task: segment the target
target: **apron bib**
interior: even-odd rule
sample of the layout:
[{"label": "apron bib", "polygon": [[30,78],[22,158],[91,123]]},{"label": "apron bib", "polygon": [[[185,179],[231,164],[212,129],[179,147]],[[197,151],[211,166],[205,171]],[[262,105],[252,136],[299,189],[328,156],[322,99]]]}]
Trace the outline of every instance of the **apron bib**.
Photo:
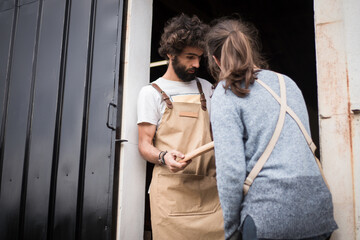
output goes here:
[{"label": "apron bib", "polygon": [[[217,191],[214,153],[213,150],[195,158],[184,170],[174,173],[170,172],[166,166],[155,165],[153,171],[152,179],[150,187],[150,200],[152,231],[154,240],[180,240],[194,239],[215,240],[224,239],[223,220],[222,212]],[[200,84],[199,90],[200,94],[196,103],[190,102],[169,102],[168,98],[167,106],[155,136],[154,143],[155,147],[162,151],[175,149],[185,154],[203,145],[212,141],[211,136],[208,112],[206,110],[206,104],[200,104],[200,95],[202,100],[205,99],[202,92]],[[154,86],[163,96],[167,97],[158,86]]]}]

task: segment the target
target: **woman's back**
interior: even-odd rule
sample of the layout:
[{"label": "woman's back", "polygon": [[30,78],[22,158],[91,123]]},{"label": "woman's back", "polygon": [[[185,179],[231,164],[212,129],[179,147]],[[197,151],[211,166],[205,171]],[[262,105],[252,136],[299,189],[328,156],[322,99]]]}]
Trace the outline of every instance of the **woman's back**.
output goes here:
[{"label": "woman's back", "polygon": [[[251,170],[267,146],[276,126],[281,106],[267,90],[256,82],[249,87],[250,93],[244,97],[238,97],[229,89],[225,91],[223,87],[223,81],[219,83],[212,98],[212,114],[211,118],[215,145],[218,187],[225,218],[225,229],[233,231],[234,226],[239,226],[248,214],[253,218],[257,229],[258,238],[277,238],[281,239],[292,238],[303,238],[315,236],[330,232],[336,229],[336,224],[333,219],[333,213],[331,195],[323,180],[312,153],[299,127],[288,113],[285,117],[285,121],[279,138],[270,156],[249,190],[247,196],[243,199],[242,187],[245,177]],[[306,106],[300,90],[290,78],[285,77],[287,104],[298,116],[308,132],[310,132]],[[277,76],[273,71],[261,70],[256,76],[270,87],[276,94],[280,95],[279,84]],[[239,218],[241,210],[241,223]],[[241,207],[238,202],[242,202]],[[229,197],[230,192],[233,196]]]}]

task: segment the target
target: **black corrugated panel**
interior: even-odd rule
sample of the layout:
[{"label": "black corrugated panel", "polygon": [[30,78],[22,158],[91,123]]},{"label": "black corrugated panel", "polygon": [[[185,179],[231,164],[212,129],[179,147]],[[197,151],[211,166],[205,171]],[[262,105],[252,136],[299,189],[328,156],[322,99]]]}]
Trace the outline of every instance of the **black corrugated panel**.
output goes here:
[{"label": "black corrugated panel", "polygon": [[0,1],[0,12],[5,11],[11,9],[13,9],[15,6],[15,0],[4,0]]},{"label": "black corrugated panel", "polygon": [[[5,129],[6,117],[8,98],[10,74],[11,68],[11,64],[8,64],[12,61],[13,49],[13,42],[15,31],[14,21],[17,15],[17,9],[12,8],[6,11],[0,12],[0,31],[2,35],[0,43],[0,184],[2,177],[3,161],[4,151],[4,133]],[[1,183],[0,185],[0,198],[1,196]]]},{"label": "black corrugated panel", "polygon": [[0,240],[25,239],[113,239],[112,234],[116,209],[113,203],[114,173],[114,149],[115,132],[106,125],[116,125],[109,116],[116,116],[116,108],[109,104],[117,103],[119,63],[123,0],[61,1],[56,0],[22,1],[12,1],[6,0],[0,6],[0,155]]}]

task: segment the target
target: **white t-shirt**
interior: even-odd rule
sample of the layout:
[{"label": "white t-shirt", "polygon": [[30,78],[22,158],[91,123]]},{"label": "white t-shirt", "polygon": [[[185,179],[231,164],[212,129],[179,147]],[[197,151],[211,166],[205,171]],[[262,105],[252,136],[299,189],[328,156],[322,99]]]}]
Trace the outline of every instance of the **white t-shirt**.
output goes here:
[{"label": "white t-shirt", "polygon": [[[160,94],[154,87],[149,84],[141,89],[138,98],[137,107],[137,111],[138,119],[137,124],[144,122],[159,126],[163,114],[166,108],[166,104],[163,100]],[[195,80],[188,82],[180,82],[176,81],[168,80],[164,78],[160,78],[154,81],[168,96],[172,102],[177,96],[186,95],[199,95],[199,91]],[[204,79],[198,78],[202,86],[203,91],[205,95],[207,104],[207,109],[210,115],[210,98],[213,91],[211,83]]]}]

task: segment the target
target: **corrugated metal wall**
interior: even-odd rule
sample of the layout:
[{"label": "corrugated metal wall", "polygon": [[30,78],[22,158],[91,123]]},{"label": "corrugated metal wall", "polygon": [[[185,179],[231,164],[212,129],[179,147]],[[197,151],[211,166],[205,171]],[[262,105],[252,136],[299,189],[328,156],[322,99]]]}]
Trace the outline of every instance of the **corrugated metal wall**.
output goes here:
[{"label": "corrugated metal wall", "polygon": [[116,108],[112,103],[117,104],[119,63],[123,0],[60,1],[56,0],[0,0],[0,240],[31,239],[112,239],[114,212],[117,208],[113,205],[115,134]]}]

